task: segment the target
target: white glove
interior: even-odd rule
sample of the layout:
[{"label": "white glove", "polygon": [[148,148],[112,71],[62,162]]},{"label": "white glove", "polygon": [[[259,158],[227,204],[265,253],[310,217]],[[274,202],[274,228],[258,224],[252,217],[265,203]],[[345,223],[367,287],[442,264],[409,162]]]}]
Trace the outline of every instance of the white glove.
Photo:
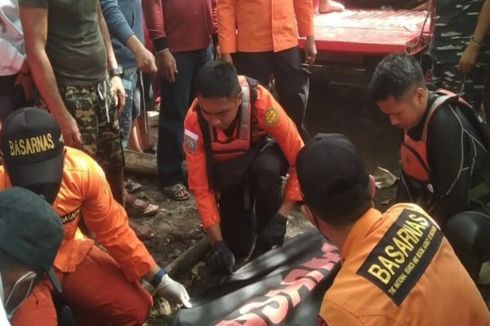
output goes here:
[{"label": "white glove", "polygon": [[156,289],[156,293],[161,297],[167,300],[172,303],[182,304],[185,308],[190,308],[193,306],[190,302],[190,298],[184,286],[181,284],[175,281],[166,273],[162,278],[160,283]]}]

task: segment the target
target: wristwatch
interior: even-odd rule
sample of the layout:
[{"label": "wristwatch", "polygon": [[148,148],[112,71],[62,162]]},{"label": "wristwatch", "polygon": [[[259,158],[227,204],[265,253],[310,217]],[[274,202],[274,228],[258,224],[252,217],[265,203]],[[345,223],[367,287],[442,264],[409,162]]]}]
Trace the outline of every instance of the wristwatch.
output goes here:
[{"label": "wristwatch", "polygon": [[111,78],[115,76],[117,76],[121,77],[123,74],[123,68],[121,66],[117,66],[116,68],[109,70],[109,75]]}]

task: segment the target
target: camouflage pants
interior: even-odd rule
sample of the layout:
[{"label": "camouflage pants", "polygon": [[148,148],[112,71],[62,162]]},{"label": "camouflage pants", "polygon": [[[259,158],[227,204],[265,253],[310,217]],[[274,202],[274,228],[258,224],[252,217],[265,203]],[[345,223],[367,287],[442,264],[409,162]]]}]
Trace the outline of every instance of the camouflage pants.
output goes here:
[{"label": "camouflage pants", "polygon": [[95,159],[106,172],[116,168],[121,169],[124,165],[124,160],[121,143],[121,138],[118,120],[118,113],[110,91],[110,81],[107,79],[95,85],[89,86],[60,86],[60,92],[66,107],[77,122],[82,138],[82,150]]}]

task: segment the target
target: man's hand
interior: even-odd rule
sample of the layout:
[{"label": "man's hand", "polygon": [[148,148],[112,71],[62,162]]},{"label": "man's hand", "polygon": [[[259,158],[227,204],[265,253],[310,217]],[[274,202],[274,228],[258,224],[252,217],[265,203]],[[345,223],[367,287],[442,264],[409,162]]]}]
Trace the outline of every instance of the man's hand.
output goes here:
[{"label": "man's hand", "polygon": [[214,273],[225,274],[233,274],[233,268],[235,264],[235,258],[233,254],[224,241],[219,241],[214,245],[212,254],[208,260],[208,265]]},{"label": "man's hand", "polygon": [[269,251],[275,246],[281,246],[283,243],[286,231],[287,222],[287,218],[280,214],[281,213],[276,213],[269,223],[263,228],[258,235],[252,255],[252,259],[253,258],[257,257]]},{"label": "man's hand", "polygon": [[314,38],[313,36],[309,36],[307,37],[306,38],[305,47],[304,52],[305,50],[305,63],[309,65],[312,65],[315,61],[317,53],[317,50]]},{"label": "man's hand", "polygon": [[143,43],[135,36],[137,35],[132,35],[127,41],[126,45],[133,53],[136,59],[138,68],[143,72],[152,74],[156,72],[157,68],[155,62],[155,58],[151,52],[147,50]]},{"label": "man's hand", "polygon": [[229,53],[221,53],[220,55],[220,59],[226,62],[233,64],[233,60],[231,54]]},{"label": "man's hand", "polygon": [[55,117],[55,119],[60,127],[63,136],[64,144],[71,147],[78,148],[82,148],[82,141],[81,134],[78,127],[77,123],[73,117],[68,113],[61,118]]},{"label": "man's hand", "polygon": [[262,229],[258,236],[261,242],[268,247],[272,248],[274,246],[282,246],[286,232],[287,224],[288,219],[280,214],[281,213],[276,213],[266,226]]},{"label": "man's hand", "polygon": [[126,99],[126,93],[120,77],[118,76],[113,76],[110,81],[111,83],[111,94],[116,105],[118,109],[119,113],[121,113],[124,108]]},{"label": "man's hand", "polygon": [[34,82],[32,77],[30,73],[29,67],[26,61],[24,61],[23,65],[18,73],[14,83],[15,86],[20,88],[23,93],[25,102],[29,102],[33,99],[34,93]]},{"label": "man's hand", "polygon": [[465,74],[470,73],[474,66],[476,62],[480,48],[480,45],[474,42],[470,41],[468,45],[462,55],[458,64],[458,68],[461,73]]},{"label": "man's hand", "polygon": [[161,75],[164,80],[171,83],[175,82],[175,74],[178,73],[176,61],[173,55],[168,48],[163,50],[162,50],[157,53],[157,62],[158,69]]},{"label": "man's hand", "polygon": [[134,54],[137,62],[138,68],[142,71],[146,73],[150,73],[151,74],[156,72],[157,70],[156,64],[155,62],[155,58],[151,52],[149,51],[144,47],[140,47]]},{"label": "man's hand", "polygon": [[162,278],[161,282],[156,288],[156,294],[161,297],[167,300],[173,304],[182,304],[185,308],[190,308],[193,306],[190,302],[190,298],[184,286],[181,284],[175,281],[166,274]]}]

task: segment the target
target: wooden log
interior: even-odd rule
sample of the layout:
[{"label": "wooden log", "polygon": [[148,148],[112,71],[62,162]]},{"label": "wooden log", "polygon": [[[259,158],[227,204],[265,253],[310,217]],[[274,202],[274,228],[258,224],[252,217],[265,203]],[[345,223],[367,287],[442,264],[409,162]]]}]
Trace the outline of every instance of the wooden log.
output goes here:
[{"label": "wooden log", "polygon": [[132,150],[124,149],[125,163],[125,167],[126,171],[138,173],[139,174],[155,176],[157,175],[157,167],[156,156],[151,154],[137,152]]},{"label": "wooden log", "polygon": [[166,266],[166,269],[169,274],[174,277],[178,276],[188,271],[197,263],[204,257],[210,248],[210,243],[207,236],[200,240],[181,254],[180,256],[173,260],[170,264]]}]

